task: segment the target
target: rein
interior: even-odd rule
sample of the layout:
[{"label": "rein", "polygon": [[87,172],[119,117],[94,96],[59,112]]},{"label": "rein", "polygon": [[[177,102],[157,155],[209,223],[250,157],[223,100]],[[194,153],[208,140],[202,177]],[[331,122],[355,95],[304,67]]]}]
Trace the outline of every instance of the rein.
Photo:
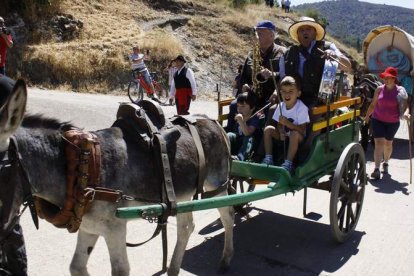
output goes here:
[{"label": "rein", "polygon": [[22,159],[18,149],[16,138],[13,135],[10,139],[9,147],[7,151],[3,153],[3,158],[0,162],[0,170],[7,168],[11,168],[15,166],[23,177],[22,190],[23,188],[23,209],[14,217],[9,225],[4,232],[7,233],[0,241],[1,245],[8,238],[12,230],[15,226],[26,209],[29,207],[32,219],[35,225],[36,229],[39,229],[39,223],[37,213],[35,206],[34,199],[32,195],[32,186],[25,167],[22,163]]}]

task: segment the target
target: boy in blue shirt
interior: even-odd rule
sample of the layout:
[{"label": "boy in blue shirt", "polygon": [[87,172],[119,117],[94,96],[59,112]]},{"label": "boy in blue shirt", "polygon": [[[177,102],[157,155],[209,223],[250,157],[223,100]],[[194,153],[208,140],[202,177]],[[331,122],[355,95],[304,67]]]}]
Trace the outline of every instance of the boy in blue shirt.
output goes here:
[{"label": "boy in blue shirt", "polygon": [[236,126],[236,132],[228,132],[227,135],[230,141],[231,147],[231,154],[233,155],[233,159],[243,161],[249,158],[251,154],[259,135],[261,130],[260,125],[260,119],[258,115],[253,116],[256,106],[256,98],[255,94],[249,91],[239,94],[237,98],[237,115],[235,116]]}]

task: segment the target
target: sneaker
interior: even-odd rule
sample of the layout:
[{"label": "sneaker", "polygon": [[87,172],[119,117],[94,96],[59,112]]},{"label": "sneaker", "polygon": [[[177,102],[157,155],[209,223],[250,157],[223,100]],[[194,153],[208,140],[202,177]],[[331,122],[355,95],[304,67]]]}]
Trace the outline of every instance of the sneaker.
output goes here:
[{"label": "sneaker", "polygon": [[281,167],[285,169],[289,172],[290,172],[290,173],[294,171],[294,167],[292,162],[288,160],[286,160],[282,163]]},{"label": "sneaker", "polygon": [[239,157],[236,155],[231,155],[231,160],[239,161]]},{"label": "sneaker", "polygon": [[385,163],[384,161],[383,166],[383,172],[384,174],[388,174],[388,167],[389,167],[388,163]]},{"label": "sneaker", "polygon": [[380,171],[377,167],[371,175],[371,177],[377,180],[379,180],[381,175],[380,172]]},{"label": "sneaker", "polygon": [[262,160],[262,164],[271,165],[273,165],[273,159],[271,158],[266,157]]}]

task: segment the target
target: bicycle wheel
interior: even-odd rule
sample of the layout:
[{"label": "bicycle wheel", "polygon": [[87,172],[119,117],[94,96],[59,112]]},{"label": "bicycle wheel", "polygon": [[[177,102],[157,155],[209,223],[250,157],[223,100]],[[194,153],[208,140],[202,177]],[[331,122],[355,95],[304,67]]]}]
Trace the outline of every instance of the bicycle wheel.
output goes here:
[{"label": "bicycle wheel", "polygon": [[144,95],[143,90],[139,82],[133,81],[131,81],[128,86],[128,96],[132,103],[136,103],[143,99]]},{"label": "bicycle wheel", "polygon": [[156,81],[153,81],[153,85],[155,89],[155,95],[157,96],[160,103],[163,104],[167,103],[168,99],[168,91],[164,90]]}]

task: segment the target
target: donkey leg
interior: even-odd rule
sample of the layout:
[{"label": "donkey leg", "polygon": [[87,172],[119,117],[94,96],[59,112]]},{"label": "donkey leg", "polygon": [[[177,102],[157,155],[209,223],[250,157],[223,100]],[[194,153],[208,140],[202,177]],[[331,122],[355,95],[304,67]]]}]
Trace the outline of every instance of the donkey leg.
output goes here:
[{"label": "donkey leg", "polygon": [[179,273],[182,262],[186,247],[188,243],[190,236],[194,230],[193,215],[190,211],[189,213],[183,213],[177,214],[177,241],[168,271],[168,275],[178,275]]},{"label": "donkey leg", "polygon": [[90,255],[96,243],[99,236],[95,234],[91,234],[80,229],[78,234],[77,241],[76,249],[70,265],[70,272],[72,276],[84,276],[89,275],[86,266]]},{"label": "donkey leg", "polygon": [[220,271],[226,271],[229,269],[230,263],[234,253],[233,240],[234,217],[234,210],[233,206],[229,206],[227,207],[219,208],[218,210],[220,214],[220,218],[224,228],[225,234],[225,238],[223,252],[222,257],[220,261]]},{"label": "donkey leg", "polygon": [[126,242],[126,223],[118,223],[115,227],[111,227],[111,232],[107,235],[104,236],[109,252],[112,271],[112,276],[125,276],[129,275],[130,268],[127,255]]}]

